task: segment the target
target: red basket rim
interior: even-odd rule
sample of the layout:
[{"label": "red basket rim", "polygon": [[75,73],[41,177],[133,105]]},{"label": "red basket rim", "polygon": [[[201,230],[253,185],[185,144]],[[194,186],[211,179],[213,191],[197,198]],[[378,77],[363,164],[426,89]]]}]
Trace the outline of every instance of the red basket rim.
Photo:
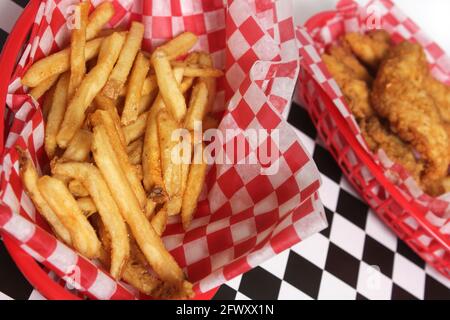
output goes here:
[{"label": "red basket rim", "polygon": [[[16,22],[3,48],[0,58],[0,65],[3,71],[3,75],[0,79],[0,119],[4,119],[4,114],[6,106],[6,97],[11,76],[17,62],[17,58],[24,43],[32,27],[36,15],[43,0],[31,0]],[[35,289],[47,299],[54,300],[79,300],[81,298],[64,289],[61,285],[51,279],[47,273],[40,267],[36,260],[24,251],[11,236],[0,230],[5,246],[18,268]],[[219,289],[218,287],[204,293],[196,295],[192,300],[211,300]],[[0,121],[0,154],[3,154],[4,140],[4,122]]]}]

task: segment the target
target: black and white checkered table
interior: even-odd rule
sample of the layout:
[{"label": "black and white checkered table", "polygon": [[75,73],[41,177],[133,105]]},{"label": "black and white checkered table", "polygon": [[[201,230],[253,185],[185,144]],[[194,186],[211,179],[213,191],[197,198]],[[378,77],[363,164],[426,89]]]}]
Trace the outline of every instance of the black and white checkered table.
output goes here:
[{"label": "black and white checkered table", "polygon": [[[305,110],[294,103],[289,113],[288,121],[298,129],[298,133],[305,146],[313,156],[322,174],[322,184],[320,194],[326,209],[329,228],[280,254],[256,268],[228,282],[220,288],[215,298],[220,299],[444,299],[450,299],[450,282],[428,266],[388,229],[381,222],[349,185],[331,156],[316,138],[316,132]],[[23,278],[0,240],[0,299],[42,299],[41,295]],[[15,20],[29,0],[0,0],[0,46],[2,46]]]}]

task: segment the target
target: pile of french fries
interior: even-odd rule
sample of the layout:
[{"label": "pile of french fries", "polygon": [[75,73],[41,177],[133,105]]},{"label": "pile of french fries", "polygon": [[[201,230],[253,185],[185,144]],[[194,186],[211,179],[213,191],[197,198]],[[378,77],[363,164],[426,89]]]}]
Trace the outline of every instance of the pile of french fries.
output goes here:
[{"label": "pile of french fries", "polygon": [[[150,53],[141,50],[145,27],[140,22],[132,22],[129,30],[102,30],[115,13],[110,2],[101,3],[89,16],[90,6],[88,2],[82,2],[76,6],[80,24],[72,31],[70,47],[35,62],[24,75],[22,83],[29,88],[34,99],[43,98],[43,112],[45,123],[45,150],[51,162],[51,174],[40,176],[28,154],[19,148],[21,177],[26,191],[43,217],[48,221],[57,237],[86,257],[100,260],[116,280],[124,280],[143,293],[159,298],[188,298],[193,295],[192,286],[161,240],[169,216],[180,214],[184,229],[190,225],[204,181],[207,166],[203,158],[202,139],[192,139],[194,129],[200,123],[206,129],[217,127],[217,121],[210,115],[216,94],[216,78],[222,76],[222,71],[214,68],[211,56],[203,52],[189,52],[198,40],[194,34],[185,32]],[[186,128],[190,139],[173,138],[172,133],[181,128]],[[184,151],[172,152],[180,142],[189,144]]]}]

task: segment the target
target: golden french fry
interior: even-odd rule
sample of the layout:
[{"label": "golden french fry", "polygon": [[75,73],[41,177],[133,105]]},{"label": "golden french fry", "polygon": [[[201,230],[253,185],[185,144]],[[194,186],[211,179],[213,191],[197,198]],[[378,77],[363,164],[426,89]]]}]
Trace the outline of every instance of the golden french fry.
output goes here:
[{"label": "golden french fry", "polygon": [[[153,94],[157,91],[158,87],[156,79],[156,76],[153,74],[145,78],[145,79],[142,86],[141,96],[145,96],[148,95]],[[120,92],[119,96],[125,96],[127,93],[127,89],[128,91],[127,85],[123,86]]]},{"label": "golden french fry", "polygon": [[69,98],[72,97],[76,89],[80,84],[86,72],[85,50],[86,42],[86,30],[88,22],[88,18],[90,6],[90,2],[82,2],[76,6],[77,23],[78,25],[72,31],[71,38],[70,65],[70,80],[69,84],[68,93]]},{"label": "golden french fry", "polygon": [[192,92],[188,110],[184,123],[184,127],[189,130],[194,130],[196,123],[201,123],[205,115],[208,101],[208,94],[207,87],[205,83],[200,81],[199,83],[194,86]]},{"label": "golden french fry", "polygon": [[144,135],[146,130],[147,119],[149,114],[149,111],[143,113],[138,117],[136,121],[128,125],[129,126],[122,127],[123,129],[125,140],[127,144],[129,144],[137,139],[138,139]]},{"label": "golden french fry", "polygon": [[[181,162],[180,155],[175,155],[174,148],[176,148],[180,142],[172,138],[172,135],[179,127],[175,120],[173,120],[169,113],[165,110],[161,110],[157,116],[158,138],[159,139],[161,163],[162,172],[165,190],[169,196],[169,198],[177,195],[180,190],[181,178]],[[175,159],[172,157],[179,157]]]},{"label": "golden french fry", "polygon": [[184,32],[179,35],[158,48],[165,52],[168,59],[173,60],[180,56],[185,54],[196,44],[197,40],[197,36],[190,32]]},{"label": "golden french fry", "polygon": [[53,85],[46,94],[45,97],[42,107],[43,118],[45,122],[47,122],[48,116],[49,113],[52,106],[53,101],[54,93],[56,89],[56,85]]},{"label": "golden french fry", "polygon": [[[30,87],[36,87],[43,81],[48,78],[54,76],[61,74],[69,70],[70,66],[70,48],[68,48],[63,50],[42,59],[34,63],[28,70],[21,81],[23,85]],[[85,52],[86,60],[89,60],[97,56],[104,38],[99,38],[91,41],[87,42]]]},{"label": "golden french fry", "polygon": [[103,89],[103,94],[106,96],[115,100],[121,92],[121,90],[125,83],[130,72],[137,54],[141,46],[144,34],[144,25],[138,22],[133,22],[127,36],[126,40],[116,65],[112,71],[110,76],[106,84]]},{"label": "golden french fry", "polygon": [[192,87],[194,80],[194,78],[190,77],[185,77],[180,85],[181,90],[184,94],[185,93]]},{"label": "golden french fry", "polygon": [[138,114],[140,115],[145,112],[148,111],[155,100],[155,99],[157,95],[157,90],[156,90],[151,93],[151,94],[143,96],[141,99],[138,110]]},{"label": "golden french fry", "polygon": [[197,64],[199,62],[199,58],[201,53],[196,51],[189,53],[185,60],[183,61],[187,64]]},{"label": "golden french fry", "polygon": [[[94,100],[95,103],[97,108],[108,112],[114,124],[115,129],[119,136],[121,142],[124,147],[126,146],[126,142],[125,137],[120,121],[120,117],[117,110],[115,103],[115,101],[111,100],[111,99],[100,94]],[[107,129],[112,131],[112,128]]]},{"label": "golden french fry", "polygon": [[42,196],[38,188],[37,183],[39,176],[37,171],[32,161],[24,151],[18,148],[17,150],[19,154],[19,160],[20,176],[26,192],[33,202],[36,208],[50,225],[57,237],[70,246],[72,242],[70,232],[64,225]]},{"label": "golden french fry", "polygon": [[168,251],[166,250],[162,241],[158,236],[144,214],[143,210],[124,173],[105,128],[100,125],[94,127],[93,142],[93,152],[95,161],[101,172],[114,198],[138,245],[149,264],[159,277],[162,280],[179,286],[183,283],[184,275],[182,271]]},{"label": "golden french fry", "polygon": [[219,121],[215,118],[209,115],[206,115],[203,120],[202,125],[202,130],[205,131],[209,129],[217,129],[217,128],[219,125]]},{"label": "golden french fry", "polygon": [[61,158],[64,161],[74,161],[81,162],[88,161],[89,159],[91,146],[92,134],[90,131],[84,129],[80,129],[75,135],[73,139],[70,142],[67,148],[63,154]]},{"label": "golden french fry", "polygon": [[137,164],[133,166],[133,168],[137,176],[139,181],[142,181],[143,179],[143,173],[142,166],[141,164]]},{"label": "golden french fry", "polygon": [[101,30],[110,20],[114,15],[115,11],[112,3],[108,2],[104,2],[96,7],[96,8],[89,17],[88,24],[86,30],[86,36],[87,40],[93,39],[98,35]]},{"label": "golden french fry", "polygon": [[111,118],[107,112],[103,110],[96,110],[91,117],[91,121],[94,126],[100,125],[104,126],[107,130],[109,138],[114,146],[114,151],[117,156],[120,165],[123,171],[126,175],[128,181],[140,204],[143,209],[146,201],[146,195],[143,187],[141,181],[137,175],[135,170],[133,170],[133,166],[130,162],[125,147],[123,147],[120,141],[119,135],[113,126]]},{"label": "golden french fry", "polygon": [[122,125],[127,125],[133,122],[137,119],[138,115],[138,111],[141,100],[143,84],[145,80],[147,74],[150,67],[150,62],[142,53],[138,53],[133,66],[128,83],[127,92],[124,108],[122,112],[121,121]]},{"label": "golden french fry", "polygon": [[[212,111],[213,109],[214,104],[216,95],[217,88],[217,83],[215,78],[207,77],[201,77],[200,80],[206,84],[208,91],[208,101],[206,111],[208,113]],[[210,55],[206,53],[201,53],[199,56],[199,61],[200,66],[209,67],[213,67],[213,61]]]},{"label": "golden french fry", "polygon": [[[165,108],[165,107],[162,97],[158,95],[151,108],[148,115],[144,139],[144,145],[142,158],[142,162],[144,177],[144,186],[145,188],[157,202],[165,201],[165,196],[161,171],[160,152],[158,137],[157,118],[159,111]],[[174,75],[177,81],[181,83],[183,75],[183,69],[179,68],[174,68]]]},{"label": "golden french fry", "polygon": [[119,279],[124,265],[129,255],[130,250],[127,229],[124,221],[117,205],[109,189],[98,168],[91,164],[71,162],[72,163],[61,163],[56,165],[52,170],[57,174],[69,176],[74,179],[73,181],[80,181],[88,191],[97,209],[103,223],[107,231],[111,236],[112,245],[111,262],[111,266],[110,273],[115,279]]},{"label": "golden french fry", "polygon": [[186,185],[185,192],[183,196],[181,214],[183,227],[186,231],[188,229],[193,217],[194,212],[197,206],[197,201],[202,189],[207,169],[207,164],[203,156],[203,147],[197,147],[194,151],[194,155],[192,163],[190,167],[188,178]]},{"label": "golden french fry", "polygon": [[179,122],[184,118],[187,109],[185,100],[180,88],[179,84],[175,78],[174,74],[169,61],[164,51],[159,48],[152,54],[152,61],[156,75],[161,97],[162,97],[167,108],[175,120]]},{"label": "golden french fry", "polygon": [[[89,192],[88,191],[79,180],[71,180],[68,184],[68,188],[70,192],[73,196],[77,198],[80,197],[85,197],[89,196]],[[57,165],[56,163],[55,166]]]},{"label": "golden french fry", "polygon": [[164,206],[153,216],[151,220],[151,224],[156,233],[161,237],[164,232],[167,224],[168,216],[166,206]]},{"label": "golden french fry", "polygon": [[118,57],[124,42],[124,37],[118,33],[114,33],[103,42],[100,52],[97,66],[86,75],[67,108],[66,113],[59,132],[57,136],[57,143],[62,148],[66,148],[69,142],[75,134],[82,126],[85,119],[85,112],[89,106],[105,84],[112,69]]},{"label": "golden french fry", "polygon": [[130,163],[134,165],[140,164],[142,161],[143,139],[139,139],[128,145],[127,149],[127,153],[130,160]]},{"label": "golden french fry", "polygon": [[59,180],[48,176],[44,176],[38,179],[37,184],[40,192],[51,208],[56,214],[65,227],[68,229],[72,239],[72,243],[76,250],[88,258],[96,258],[98,257],[101,246],[100,242],[94,230],[79,208],[76,201],[70,193],[66,186]]},{"label": "golden french fry", "polygon": [[154,214],[157,204],[156,202],[149,198],[148,197],[145,209],[145,212],[146,218],[150,220],[151,222],[151,218],[155,215]]},{"label": "golden french fry", "polygon": [[187,77],[211,77],[215,78],[220,77],[224,75],[222,70],[217,69],[210,67],[204,66],[200,66],[196,64],[186,64],[185,62],[181,61],[174,61],[170,63],[174,67],[180,66],[185,68],[184,75]]},{"label": "golden french fry", "polygon": [[49,112],[46,124],[45,137],[45,150],[50,160],[54,157],[57,146],[57,142],[56,138],[65,114],[67,103],[68,97],[67,97],[69,81],[69,74],[65,72],[60,78],[56,86],[55,91],[53,97],[52,106]]},{"label": "golden french fry", "polygon": [[85,216],[88,218],[94,214],[98,212],[97,208],[91,197],[84,197],[76,199],[78,206]]},{"label": "golden french fry", "polygon": [[44,80],[31,90],[29,94],[36,100],[37,100],[41,97],[55,84],[59,77],[59,73],[58,75],[52,75]]}]

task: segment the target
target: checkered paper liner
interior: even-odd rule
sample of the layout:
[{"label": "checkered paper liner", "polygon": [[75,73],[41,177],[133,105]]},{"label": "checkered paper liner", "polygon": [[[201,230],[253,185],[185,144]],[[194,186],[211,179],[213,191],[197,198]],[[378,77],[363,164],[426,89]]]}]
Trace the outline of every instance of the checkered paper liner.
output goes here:
[{"label": "checkered paper liner", "polygon": [[[265,1],[239,0],[225,2],[192,0],[154,1],[117,0],[113,2],[117,12],[110,26],[126,25],[135,20],[145,23],[144,47],[148,50],[183,31],[192,31],[198,35],[199,41],[194,50],[204,50],[211,53],[216,67],[224,68],[226,76],[217,83],[219,88],[214,111],[223,115],[219,128],[226,138],[216,149],[228,162],[210,165],[195,217],[189,230],[185,233],[178,217],[171,217],[163,238],[165,245],[186,273],[197,293],[206,292],[259,264],[327,226],[323,207],[318,197],[319,174],[311,158],[282,114],[290,101],[298,74],[298,47],[289,0]],[[107,273],[75,252],[48,233],[49,228],[38,214],[23,189],[18,172],[18,155],[14,147],[20,146],[27,150],[42,172],[46,172],[48,164],[43,147],[44,124],[38,102],[33,100],[20,83],[20,78],[34,61],[67,45],[69,40],[65,13],[74,1],[58,0],[42,1],[31,35],[12,79],[7,98],[10,120],[1,173],[1,194],[0,227],[13,236],[24,250],[89,297],[101,299],[117,299],[141,297],[126,285],[113,281]],[[260,154],[270,144],[270,155],[278,155],[268,168],[258,157],[255,164],[246,164],[250,158]],[[250,129],[277,132],[278,140],[267,134],[257,142],[244,134]],[[239,159],[232,158],[228,148],[238,139],[244,142],[245,150]],[[275,175],[269,174],[274,167],[279,168]],[[95,6],[103,1],[90,1]],[[234,129],[231,136],[228,129]]]},{"label": "checkered paper liner", "polygon": [[[436,78],[450,85],[450,59],[438,45],[425,35],[413,21],[404,14],[389,0],[372,0],[365,6],[361,7],[353,1],[344,0],[338,3],[336,14],[318,27],[307,31],[302,28],[298,28],[297,32],[300,44],[302,64],[313,76],[333,102],[362,146],[369,151],[368,147],[339,87],[330,74],[320,56],[326,46],[336,41],[339,37],[348,32],[365,32],[370,29],[377,28],[383,28],[391,34],[394,44],[404,40],[409,40],[421,44],[424,49],[431,68],[431,72]],[[414,180],[402,166],[390,160],[382,149],[372,156],[380,164],[385,175],[394,183],[404,196],[422,209],[430,223],[440,228],[440,232],[448,235],[450,231],[450,193],[436,197],[432,197],[424,193]],[[371,175],[367,175],[367,181],[372,179]]]}]

